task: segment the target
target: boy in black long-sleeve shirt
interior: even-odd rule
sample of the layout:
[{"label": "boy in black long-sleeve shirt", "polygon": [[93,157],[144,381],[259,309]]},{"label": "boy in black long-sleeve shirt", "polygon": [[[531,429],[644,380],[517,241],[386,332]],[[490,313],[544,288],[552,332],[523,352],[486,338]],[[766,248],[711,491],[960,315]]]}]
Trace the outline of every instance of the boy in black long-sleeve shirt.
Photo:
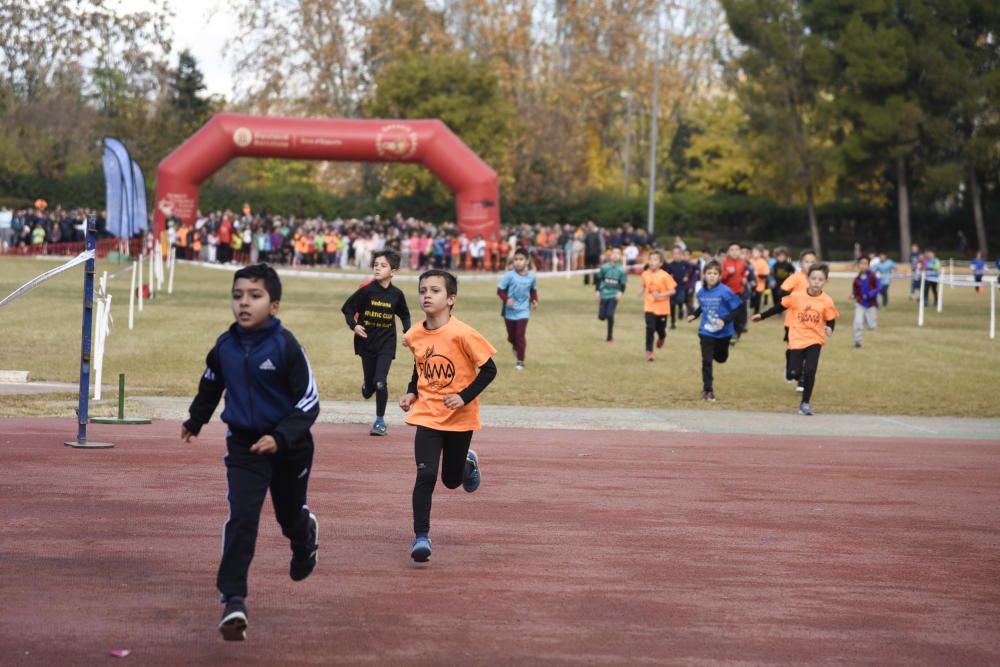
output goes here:
[{"label": "boy in black long-sleeve shirt", "polygon": [[393,249],[373,253],[372,266],[374,279],[360,288],[345,301],[341,308],[348,326],[355,334],[354,340],[355,354],[361,357],[364,379],[361,391],[364,398],[376,397],[376,418],[369,435],[380,436],[386,435],[387,427],[384,418],[388,397],[387,376],[396,351],[395,316],[400,318],[404,334],[410,327],[410,315],[403,292],[390,283],[400,265],[400,257]]},{"label": "boy in black long-sleeve shirt", "polygon": [[225,606],[219,628],[225,640],[242,640],[246,638],[247,614],[245,603],[248,570],[253,557],[261,509],[270,488],[275,515],[293,550],[288,574],[295,581],[304,580],[313,570],[317,561],[318,521],[305,502],[314,449],[310,428],[319,414],[319,398],[314,377],[303,349],[276,317],[281,297],[281,282],[273,268],[264,263],[241,268],[234,276],[231,305],[236,321],[209,352],[198,390],[180,435],[187,442],[209,421],[224,391],[227,399],[221,418],[228,425],[226,466],[228,488],[229,518],[224,527],[224,544],[216,583]]}]

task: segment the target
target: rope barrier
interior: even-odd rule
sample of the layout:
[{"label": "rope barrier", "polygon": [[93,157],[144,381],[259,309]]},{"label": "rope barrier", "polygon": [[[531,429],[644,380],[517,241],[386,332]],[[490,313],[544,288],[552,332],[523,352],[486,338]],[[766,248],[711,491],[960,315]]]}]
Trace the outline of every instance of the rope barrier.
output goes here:
[{"label": "rope barrier", "polygon": [[67,262],[55,268],[45,272],[37,276],[15,290],[0,302],[0,309],[19,297],[55,276],[95,257],[95,252],[93,249],[81,253]]}]

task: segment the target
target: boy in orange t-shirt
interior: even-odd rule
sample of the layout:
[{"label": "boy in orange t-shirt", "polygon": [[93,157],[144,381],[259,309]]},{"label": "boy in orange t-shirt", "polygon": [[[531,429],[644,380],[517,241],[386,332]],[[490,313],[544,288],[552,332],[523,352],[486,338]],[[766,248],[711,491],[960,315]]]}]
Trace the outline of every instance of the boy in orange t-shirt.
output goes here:
[{"label": "boy in orange t-shirt", "polygon": [[[794,273],[784,280],[778,288],[774,298],[775,306],[780,305],[783,297],[790,294],[807,289],[808,285],[807,277],[811,267],[817,260],[817,255],[812,249],[806,249],[801,252],[799,261],[800,270]],[[790,351],[786,348],[786,366],[785,375],[786,383],[790,384],[796,381],[792,377],[791,370]],[[785,332],[783,340],[787,343],[789,339],[789,321],[790,315],[786,313],[784,319],[784,326]],[[800,380],[797,387],[797,391],[803,391],[803,386]]]},{"label": "boy in orange t-shirt", "polygon": [[481,429],[478,394],[496,377],[497,369],[492,357],[497,351],[479,332],[451,315],[457,295],[457,278],[447,271],[432,269],[420,275],[418,286],[421,307],[426,316],[425,320],[406,331],[404,344],[415,357],[413,375],[406,393],[398,402],[402,410],[408,413],[405,422],[417,427],[414,441],[417,475],[412,498],[415,537],[411,547],[411,558],[417,562],[426,562],[431,556],[431,543],[429,539],[431,500],[441,462],[441,480],[447,488],[454,489],[461,485],[470,493],[478,489],[481,479],[477,454],[470,448],[473,431]]},{"label": "boy in orange t-shirt", "polygon": [[804,290],[799,290],[783,297],[780,303],[767,311],[753,316],[752,320],[756,322],[785,310],[788,327],[788,349],[793,379],[800,379],[803,393],[799,408],[800,414],[810,416],[814,414],[810,405],[820,353],[828,335],[833,333],[835,321],[839,314],[831,297],[822,291],[828,279],[829,269],[825,264],[812,264],[807,273],[808,287]]},{"label": "boy in orange t-shirt", "polygon": [[646,328],[645,348],[647,361],[654,361],[653,346],[654,330],[657,335],[656,348],[662,348],[665,342],[667,317],[670,313],[670,297],[676,292],[677,284],[673,277],[661,268],[664,262],[664,256],[662,251],[655,249],[649,252],[647,261],[648,267],[641,275],[641,286],[639,294],[644,299],[644,309]]}]

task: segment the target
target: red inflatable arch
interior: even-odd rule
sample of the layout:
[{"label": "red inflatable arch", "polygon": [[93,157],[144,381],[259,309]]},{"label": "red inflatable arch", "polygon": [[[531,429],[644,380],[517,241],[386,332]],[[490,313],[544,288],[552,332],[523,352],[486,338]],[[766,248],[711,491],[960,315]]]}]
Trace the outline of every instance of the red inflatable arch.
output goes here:
[{"label": "red inflatable arch", "polygon": [[460,229],[469,236],[481,235],[488,240],[499,236],[499,196],[497,175],[440,120],[363,120],[282,118],[223,113],[215,116],[158,165],[153,231],[158,234],[165,228],[167,215],[176,215],[186,224],[193,224],[198,211],[199,185],[234,157],[259,157],[345,161],[422,163],[456,194],[456,220]]}]

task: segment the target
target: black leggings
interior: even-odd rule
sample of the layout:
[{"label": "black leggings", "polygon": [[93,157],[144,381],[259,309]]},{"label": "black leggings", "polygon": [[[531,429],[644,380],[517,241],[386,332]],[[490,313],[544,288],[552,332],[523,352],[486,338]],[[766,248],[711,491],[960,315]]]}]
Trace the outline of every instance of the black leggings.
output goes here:
[{"label": "black leggings", "polygon": [[383,417],[385,413],[388,399],[387,376],[393,359],[391,355],[382,354],[377,356],[371,356],[365,355],[361,357],[364,376],[364,384],[368,393],[374,389],[376,400],[376,413],[378,417]]},{"label": "black leggings", "polygon": [[454,489],[461,485],[464,479],[466,468],[466,462],[473,431],[464,431],[458,432],[437,430],[422,426],[417,426],[414,444],[417,473],[412,499],[414,533],[429,533],[432,495],[437,479],[439,462],[443,460],[441,468],[441,480],[447,488]]},{"label": "black leggings", "polygon": [[646,311],[645,316],[646,331],[645,346],[646,352],[652,352],[653,348],[653,341],[654,331],[660,339],[666,338],[666,329],[667,315],[659,315]]},{"label": "black leggings", "polygon": [[748,302],[744,299],[736,310],[733,322],[734,322],[735,335],[738,340],[747,327],[748,315]]},{"label": "black leggings", "polygon": [[731,337],[715,338],[709,336],[699,335],[700,342],[702,361],[703,391],[708,392],[713,391],[713,361],[717,363],[725,363],[728,359]]},{"label": "black leggings", "polygon": [[677,318],[684,319],[684,309],[685,305],[684,301],[675,302],[671,301],[671,311],[670,315],[671,325],[674,328]]},{"label": "black leggings", "polygon": [[613,340],[613,333],[615,318],[615,313],[618,302],[614,297],[607,299],[601,299],[599,305],[598,319],[607,323],[607,336],[606,340],[610,341]]},{"label": "black leggings", "polygon": [[792,379],[799,379],[804,389],[802,397],[802,402],[806,403],[810,402],[815,382],[815,378],[818,367],[819,358],[822,346],[817,343],[806,348],[789,350],[789,365]]}]

